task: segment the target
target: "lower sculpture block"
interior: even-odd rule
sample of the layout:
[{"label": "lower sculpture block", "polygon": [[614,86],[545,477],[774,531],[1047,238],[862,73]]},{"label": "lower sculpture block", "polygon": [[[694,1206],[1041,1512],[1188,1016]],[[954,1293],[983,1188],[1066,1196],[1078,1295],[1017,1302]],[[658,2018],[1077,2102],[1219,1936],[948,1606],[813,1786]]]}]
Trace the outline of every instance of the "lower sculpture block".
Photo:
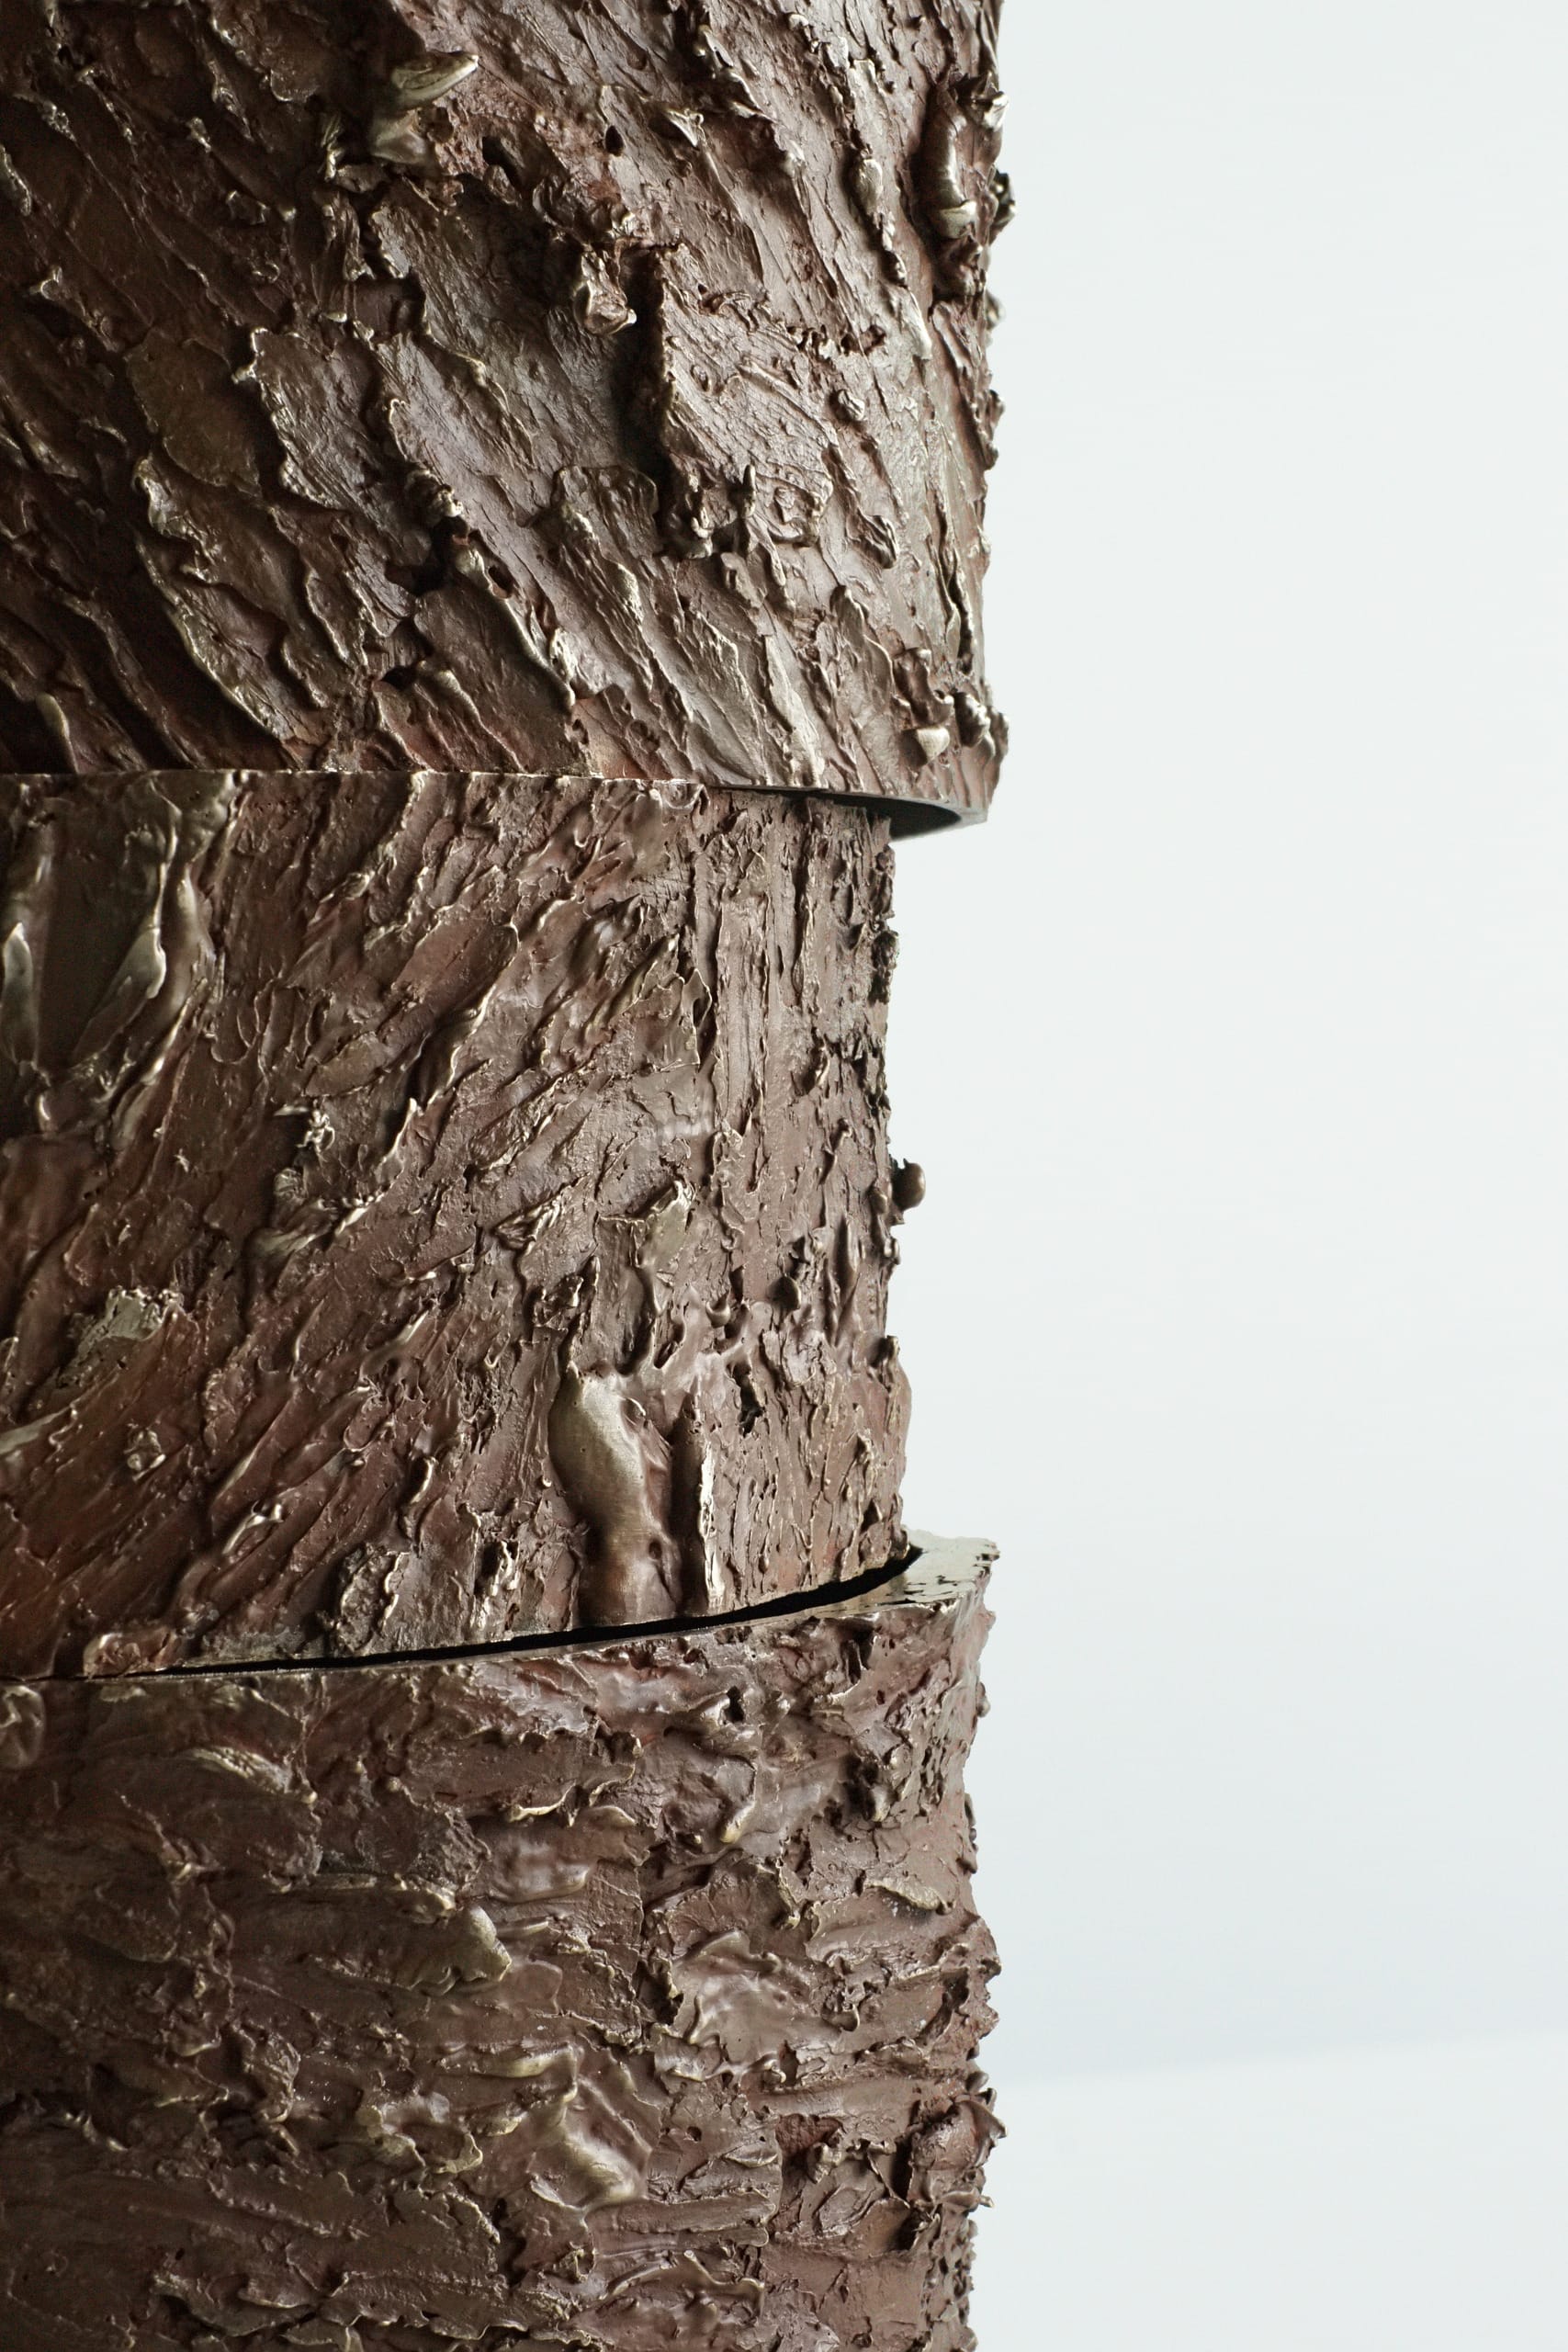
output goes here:
[{"label": "lower sculpture block", "polygon": [[8,2352],[163,2352],[244,2342],[255,2352],[530,2346],[795,2352],[964,2352],[971,2218],[995,2124],[976,2059],[994,1951],[969,1901],[973,1852],[962,1772],[979,1710],[986,1548],[932,1544],[901,1574],[855,1597],[633,1635],[548,1640],[456,1657],[0,1685],[0,2338]]}]

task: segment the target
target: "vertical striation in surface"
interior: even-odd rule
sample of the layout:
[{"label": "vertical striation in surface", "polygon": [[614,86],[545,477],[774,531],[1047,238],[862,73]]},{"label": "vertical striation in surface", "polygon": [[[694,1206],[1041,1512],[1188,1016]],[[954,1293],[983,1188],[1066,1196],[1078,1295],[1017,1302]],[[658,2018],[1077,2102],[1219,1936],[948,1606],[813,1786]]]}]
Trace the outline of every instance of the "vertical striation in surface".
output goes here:
[{"label": "vertical striation in surface", "polygon": [[256,2352],[426,2352],[568,2344],[586,2352],[964,2352],[971,2215],[994,2122],[974,2061],[994,1955],[970,1903],[971,1838],[961,1777],[978,1705],[985,1552],[945,1545],[868,1598],[756,1621],[482,1659],[0,1686],[0,2336],[9,2352],[181,2352],[243,2341]]},{"label": "vertical striation in surface", "polygon": [[564,1626],[705,1614],[881,1566],[897,1549],[906,1386],[884,1324],[896,1209],[886,1145],[883,1031],[891,946],[886,820],[854,806],[682,787],[486,776],[173,772],[0,784],[0,1671],[117,1673],[201,1657],[435,1647]]},{"label": "vertical striation in surface", "polygon": [[995,419],[986,365],[987,242],[1006,213],[990,0],[6,0],[0,34],[0,763],[18,770],[296,765],[557,769],[867,795],[976,812],[990,797],[998,741],[980,664],[981,494]]}]

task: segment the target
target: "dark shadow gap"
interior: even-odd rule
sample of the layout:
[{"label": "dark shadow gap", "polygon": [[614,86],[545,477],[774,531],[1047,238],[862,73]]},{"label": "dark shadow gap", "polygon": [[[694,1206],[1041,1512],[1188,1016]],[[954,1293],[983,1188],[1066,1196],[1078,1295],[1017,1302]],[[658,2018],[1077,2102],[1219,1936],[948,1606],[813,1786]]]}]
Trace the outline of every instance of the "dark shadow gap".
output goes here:
[{"label": "dark shadow gap", "polygon": [[389,1667],[411,1667],[601,1646],[673,1634],[698,1634],[720,1628],[761,1623],[794,1614],[807,1615],[823,1608],[865,1597],[907,1574],[922,1555],[915,1548],[891,1564],[852,1577],[708,1616],[683,1616],[615,1627],[592,1626],[525,1634],[493,1643],[476,1643],[448,1647],[184,1663],[152,1674],[102,1679],[105,1683],[158,1681],[196,1675],[225,1675],[235,1678],[279,1672],[321,1672]]}]

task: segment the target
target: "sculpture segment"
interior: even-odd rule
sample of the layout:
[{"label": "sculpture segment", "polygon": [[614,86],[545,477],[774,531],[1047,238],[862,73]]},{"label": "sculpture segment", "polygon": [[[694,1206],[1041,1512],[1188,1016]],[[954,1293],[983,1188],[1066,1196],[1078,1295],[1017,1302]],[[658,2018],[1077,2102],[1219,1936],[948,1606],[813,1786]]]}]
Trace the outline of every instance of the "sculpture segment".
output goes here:
[{"label": "sculpture segment", "polygon": [[384,1651],[725,1610],[881,1567],[897,1554],[906,1388],[885,1318],[897,1208],[886,1147],[883,1033],[893,947],[886,819],[856,805],[643,783],[313,770],[0,779],[0,910],[11,957],[0,1023],[0,1295],[9,1426],[0,1440],[0,1671],[117,1673],[197,1659]]},{"label": "sculpture segment", "polygon": [[0,140],[8,227],[0,253],[0,506],[8,554],[0,596],[0,744],[15,767],[313,766],[570,771],[864,796],[958,813],[985,808],[998,743],[979,661],[980,486],[994,420],[985,368],[984,246],[1006,197],[994,171],[999,107],[986,7],[960,0],[912,9],[836,0],[798,7],[655,0],[190,0],[154,8],[17,0],[0,25]]},{"label": "sculpture segment", "polygon": [[972,2059],[994,1957],[968,1895],[973,1857],[960,1777],[976,1708],[984,1558],[955,1546],[874,1594],[801,1615],[456,1660],[23,1684],[0,1694],[0,1866],[10,1892],[0,1928],[0,2055],[9,2102],[0,2137],[0,2339],[14,2352],[125,2343],[156,2352],[242,2339],[265,2352],[328,2346],[429,2352],[547,2342],[625,2352],[677,2345],[959,2352],[971,2216],[994,2123]]}]

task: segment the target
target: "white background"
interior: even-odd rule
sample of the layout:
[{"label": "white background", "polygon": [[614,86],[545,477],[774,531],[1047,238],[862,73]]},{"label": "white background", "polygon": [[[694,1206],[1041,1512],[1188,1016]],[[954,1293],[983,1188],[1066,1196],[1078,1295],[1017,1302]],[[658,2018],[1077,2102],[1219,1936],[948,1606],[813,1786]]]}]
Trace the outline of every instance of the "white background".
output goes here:
[{"label": "white background", "polygon": [[[1458,2051],[1453,2098],[1483,2101],[1497,2165],[1536,2165],[1568,2097],[1562,2046],[1528,2040],[1568,2030],[1568,1595],[1563,1421],[1568,1306],[1568,11],[1552,0],[1007,0],[1003,55],[1020,218],[997,250],[1005,454],[992,484],[989,666],[1014,746],[990,826],[902,849],[893,1049],[896,1143],[928,1169],[931,1199],[908,1226],[895,1312],[917,1401],[907,1500],[913,1524],[1000,1539],[988,1721],[973,1775],[986,1857],[982,1894],[1008,1962],[989,2061],[1025,2142],[1000,2163],[993,2245],[1055,2243],[1058,2326],[1013,2335],[1073,2352],[1500,2351],[1568,2346],[1568,2256],[1555,2312],[1478,2334],[1452,2289],[1363,2335],[1371,2256],[1340,2253],[1346,2305],[1294,2335],[1268,2303],[1140,2318],[1114,2279],[1158,2266],[1186,2167],[1152,2151],[1201,2143],[1249,2197],[1269,2193],[1253,2127],[1320,2052],[1378,2048],[1359,2123],[1348,2059],[1326,2060],[1303,2149],[1375,2144],[1396,2191],[1398,2132],[1428,2147],[1440,2045],[1506,2037],[1493,2062]],[[1100,2116],[1125,2177],[1063,2156]],[[1495,2311],[1517,2311],[1519,2250],[1497,2245]],[[1109,2180],[1125,2233],[1112,2262],[1090,2208]],[[1206,2068],[1235,2129],[1199,2127]]]}]

